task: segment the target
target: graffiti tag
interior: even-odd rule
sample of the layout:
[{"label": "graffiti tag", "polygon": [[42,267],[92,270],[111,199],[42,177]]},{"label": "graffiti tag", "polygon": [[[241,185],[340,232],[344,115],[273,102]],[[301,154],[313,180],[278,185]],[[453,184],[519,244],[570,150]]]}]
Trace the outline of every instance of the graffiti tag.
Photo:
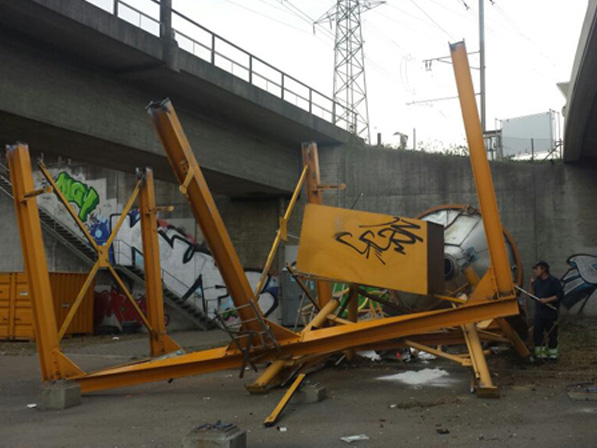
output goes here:
[{"label": "graffiti tag", "polygon": [[69,174],[63,171],[58,176],[56,180],[57,186],[69,202],[76,204],[79,208],[78,216],[83,222],[87,221],[88,215],[96,208],[99,203],[99,196],[95,188],[86,185],[70,176]]},{"label": "graffiti tag", "polygon": [[372,252],[382,264],[386,264],[383,258],[384,254],[391,250],[403,255],[405,254],[405,246],[412,245],[418,242],[423,242],[423,238],[410,230],[420,229],[419,225],[405,220],[399,217],[395,217],[392,221],[373,225],[360,225],[359,228],[364,229],[356,238],[351,232],[340,232],[335,235],[335,240],[340,243],[348,246],[361,255],[368,259]]},{"label": "graffiti tag", "polygon": [[581,301],[583,303],[579,306],[578,313],[580,314],[589,300],[593,297],[597,297],[597,256],[586,254],[576,254],[568,257],[567,262],[571,267],[564,275],[561,280],[563,284],[564,294],[563,305],[569,310]]}]

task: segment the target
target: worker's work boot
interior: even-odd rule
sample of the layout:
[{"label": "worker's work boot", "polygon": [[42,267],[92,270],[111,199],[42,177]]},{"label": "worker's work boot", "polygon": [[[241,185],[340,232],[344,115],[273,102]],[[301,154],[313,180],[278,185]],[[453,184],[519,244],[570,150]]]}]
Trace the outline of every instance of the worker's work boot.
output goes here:
[{"label": "worker's work boot", "polygon": [[538,346],[536,347],[535,348],[535,357],[539,359],[546,359],[547,356],[546,351],[546,347],[542,346]]},{"label": "worker's work boot", "polygon": [[551,360],[556,360],[559,358],[559,354],[557,346],[556,348],[548,348],[547,351],[548,358]]}]

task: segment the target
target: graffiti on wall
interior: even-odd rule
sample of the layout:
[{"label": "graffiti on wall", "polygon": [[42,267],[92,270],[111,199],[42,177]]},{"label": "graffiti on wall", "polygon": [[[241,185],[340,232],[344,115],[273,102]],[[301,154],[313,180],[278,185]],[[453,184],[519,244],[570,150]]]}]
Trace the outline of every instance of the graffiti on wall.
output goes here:
[{"label": "graffiti on wall", "polygon": [[[213,318],[217,312],[226,319],[233,320],[237,318],[233,303],[214,259],[207,248],[198,242],[183,229],[160,219],[158,226],[160,258],[164,285],[192,306]],[[124,265],[134,265],[142,269],[143,262],[140,219],[136,211],[129,214],[118,233],[115,243],[114,255],[116,263]],[[278,279],[269,275],[259,296],[258,303],[265,316],[270,317],[278,311]],[[252,288],[256,288],[261,274],[258,270],[246,269],[245,272]],[[119,217],[116,213],[109,218],[112,226]]]},{"label": "graffiti on wall", "polygon": [[567,259],[567,262],[570,267],[561,279],[564,291],[564,296],[563,305],[570,310],[575,309],[580,314],[590,300],[597,300],[597,256],[586,254],[574,254]]},{"label": "graffiti on wall", "polygon": [[86,222],[89,215],[98,205],[100,200],[99,195],[96,189],[74,178],[66,172],[62,170],[55,179],[56,184],[67,200],[72,203],[78,206],[79,210],[78,217],[84,222]]},{"label": "graffiti on wall", "polygon": [[[160,256],[164,285],[193,307],[212,317],[219,313],[230,321],[237,318],[232,301],[215,262],[208,249],[197,241],[183,229],[165,221],[158,221]],[[59,189],[73,206],[90,233],[99,245],[105,244],[119,216],[120,206],[116,198],[107,196],[108,177],[91,179],[86,177],[84,167],[70,166],[50,169]],[[123,224],[109,254],[113,262],[127,266],[134,265],[143,269],[143,259],[140,223],[138,210],[132,210]],[[96,289],[97,297],[96,317],[98,325],[110,325],[118,327],[121,323],[139,319],[129,302],[109,285],[97,285]],[[84,239],[83,235],[65,209],[54,195],[40,195],[37,200],[40,206],[61,223]],[[278,282],[276,277],[269,276],[260,294],[258,303],[266,316],[274,317],[280,311],[278,305]],[[247,269],[246,273],[252,288],[256,287],[260,277],[260,271]],[[139,290],[132,295],[143,303],[144,291]],[[36,183],[43,183],[44,179],[40,172],[35,172]]]},{"label": "graffiti on wall", "polygon": [[[105,244],[109,235],[109,223],[106,217],[117,211],[118,207],[116,198],[107,198],[107,178],[87,179],[81,166],[69,166],[49,169],[58,187],[65,197],[73,206],[79,217],[99,244]],[[38,205],[67,228],[84,239],[82,233],[59,200],[53,195],[38,195]],[[36,170],[34,174],[36,184],[42,184],[46,182],[42,174]]]}]

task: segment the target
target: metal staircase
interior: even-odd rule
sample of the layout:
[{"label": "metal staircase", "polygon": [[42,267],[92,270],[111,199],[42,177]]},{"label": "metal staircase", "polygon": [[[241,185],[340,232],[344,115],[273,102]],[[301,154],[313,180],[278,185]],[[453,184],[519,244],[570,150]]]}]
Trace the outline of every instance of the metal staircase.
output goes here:
[{"label": "metal staircase", "polygon": [[[205,313],[188,303],[188,299],[185,300],[164,285],[163,288],[163,296],[165,301],[174,307],[177,307],[181,312],[181,316],[182,316],[190,320],[198,327],[205,330],[211,329],[216,326],[215,322],[205,314]],[[126,266],[119,264],[115,268],[132,280],[143,283],[145,282],[145,276],[144,271],[136,266]]]},{"label": "metal staircase", "polygon": [[[90,266],[97,260],[97,253],[80,237],[75,232],[63,225],[54,217],[42,208],[39,207],[40,218],[43,229],[47,231],[62,244],[83,261]],[[215,322],[204,313],[194,307],[164,285],[163,290],[164,301],[174,309],[183,318],[191,323],[198,328],[204,330],[210,329],[216,327]],[[124,266],[119,264],[114,267],[134,282],[145,283],[144,271],[135,266]],[[9,172],[7,167],[0,163],[0,190],[12,199],[13,195]]]}]

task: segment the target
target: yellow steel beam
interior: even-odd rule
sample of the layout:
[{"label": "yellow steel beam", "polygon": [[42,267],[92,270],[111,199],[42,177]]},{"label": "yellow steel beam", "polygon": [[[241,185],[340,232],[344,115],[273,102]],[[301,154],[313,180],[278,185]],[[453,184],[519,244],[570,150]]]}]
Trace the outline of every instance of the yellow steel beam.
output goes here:
[{"label": "yellow steel beam", "polygon": [[404,340],[404,344],[412,348],[429,353],[433,355],[447,359],[458,363],[464,366],[470,366],[471,364],[470,360],[462,358],[456,355],[453,355],[431,347],[409,340]]},{"label": "yellow steel beam", "polygon": [[138,170],[137,174],[141,181],[141,186],[139,196],[139,205],[143,252],[143,266],[145,273],[145,284],[148,320],[151,327],[154,331],[150,338],[150,348],[151,356],[156,357],[182,348],[166,334],[164,315],[163,288],[161,274],[158,235],[157,212],[153,173],[151,169],[147,168],[143,170]]},{"label": "yellow steel beam", "polygon": [[328,315],[334,312],[339,305],[338,299],[332,298],[327,304],[320,309],[320,310],[303,330],[302,333],[311,331],[312,329],[321,327],[325,324]]},{"label": "yellow steel beam", "polygon": [[106,251],[110,248],[119,231],[121,227],[128,215],[140,191],[140,180],[137,180],[134,189],[125,205],[115,226],[114,226],[110,235],[104,246]]},{"label": "yellow steel beam", "polygon": [[106,267],[118,285],[121,290],[125,295],[137,313],[140,317],[147,330],[152,334],[152,338],[157,338],[156,333],[154,329],[126,286],[123,281],[111,265],[107,265]]},{"label": "yellow steel beam", "polygon": [[285,213],[280,222],[280,227],[277,232],[273,243],[269,253],[257,286],[254,292],[255,297],[258,297],[264,285],[281,240],[286,239],[287,231],[286,233],[287,224],[298,198],[303,185],[307,176],[308,166],[305,166],[300,176],[292,196]]},{"label": "yellow steel beam", "polygon": [[433,297],[442,300],[454,303],[460,304],[464,304],[468,302],[468,298],[464,299],[463,298],[459,298],[443,295],[438,294],[434,294]]},{"label": "yellow steel beam", "polygon": [[528,348],[524,342],[517,333],[508,322],[506,319],[502,318],[495,319],[501,330],[506,336],[513,346],[517,352],[521,357],[526,358],[530,356],[530,352]]},{"label": "yellow steel beam", "polygon": [[345,319],[341,318],[334,314],[329,314],[327,317],[328,320],[334,323],[344,325],[351,324],[355,322]]},{"label": "yellow steel beam", "polygon": [[43,381],[56,380],[83,373],[77,366],[61,354],[46,256],[44,248],[38,206],[35,196],[28,194],[35,190],[28,145],[19,143],[13,146],[8,146],[6,154],[10,171],[14,199],[15,209],[23,254],[24,265],[29,287],[33,320],[41,372]]},{"label": "yellow steel beam", "polygon": [[[272,350],[264,354],[262,361],[298,357],[306,355],[325,354],[342,351],[352,347],[358,347],[405,337],[425,333],[452,326],[460,326],[470,322],[517,314],[518,308],[516,299],[503,299],[461,306],[455,309],[446,309],[367,321],[303,332],[295,338],[280,341],[278,350]],[[209,350],[108,369],[75,378],[80,384],[84,392],[121,387],[149,382],[165,380],[243,366],[243,354],[237,350],[222,347]]]},{"label": "yellow steel beam", "polygon": [[276,360],[270,364],[258,378],[252,383],[245,385],[245,387],[249,393],[254,394],[263,394],[267,393],[267,387],[280,373],[287,365],[289,361],[283,360]]},{"label": "yellow steel beam", "polygon": [[38,166],[40,170],[53,189],[53,191],[62,204],[64,205],[68,212],[84,235],[87,239],[90,244],[97,252],[98,246],[95,240],[91,235],[89,231],[60,189],[54,180],[51,174],[47,169],[45,165],[42,161],[38,161]]},{"label": "yellow steel beam", "polygon": [[476,392],[481,397],[494,398],[499,396],[499,391],[497,387],[493,385],[489,371],[476,327],[474,323],[468,323],[462,326],[462,330],[465,338],[470,358],[471,364],[474,370],[476,379]]},{"label": "yellow steel beam", "polygon": [[[308,172],[306,181],[307,199],[309,203],[323,205],[323,193],[318,187],[321,183],[317,145],[313,142],[308,143],[303,143],[301,148],[303,157],[303,164],[308,168]],[[332,295],[331,282],[319,280],[316,283],[317,294],[320,308],[323,308],[326,304],[332,300]]]},{"label": "yellow steel beam", "polygon": [[504,240],[504,235],[490,169],[481,126],[478,111],[466,48],[464,42],[459,42],[450,45],[451,55],[467,138],[470,156],[480,208],[486,234],[491,264],[494,270],[499,296],[510,296],[514,295],[512,276]]},{"label": "yellow steel beam", "polygon": [[[219,268],[224,282],[236,308],[244,329],[248,331],[259,332],[264,331],[256,313],[260,313],[251,287],[208,187],[202,172],[170,100],[166,100],[151,103],[147,109],[156,132],[164,148],[177,181],[183,186],[192,211],[210,250]],[[292,332],[272,323],[268,323],[278,339],[292,338],[296,335]],[[254,306],[247,306],[252,301]]]},{"label": "yellow steel beam", "polygon": [[267,427],[274,425],[277,420],[278,420],[279,416],[286,406],[306,376],[306,373],[300,373],[297,377],[293,383],[288,389],[281,400],[276,407],[272,413],[265,419],[264,424]]}]

